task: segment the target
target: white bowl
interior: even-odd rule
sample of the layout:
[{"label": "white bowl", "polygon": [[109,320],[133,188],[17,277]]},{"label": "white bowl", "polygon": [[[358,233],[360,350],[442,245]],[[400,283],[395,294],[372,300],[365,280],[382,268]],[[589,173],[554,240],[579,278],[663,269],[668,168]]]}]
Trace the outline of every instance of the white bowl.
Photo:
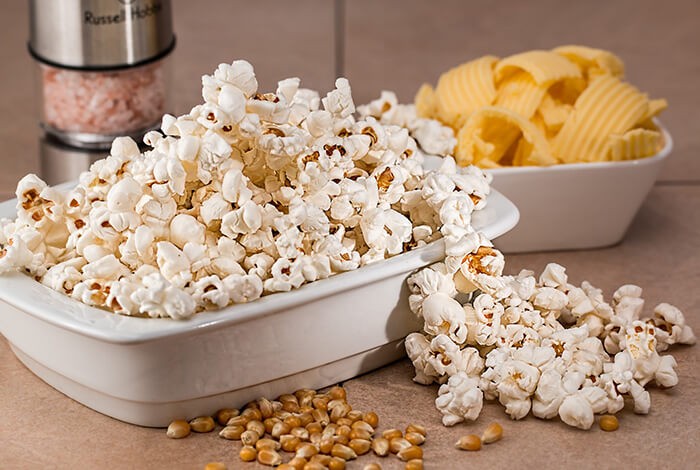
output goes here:
[{"label": "white bowl", "polygon": [[562,164],[549,167],[517,167],[488,170],[493,176],[492,186],[515,203],[521,214],[521,220],[516,228],[499,239],[496,246],[507,253],[595,248],[613,245],[621,241],[635,216],[655,182],[659,173],[673,146],[672,139],[663,127],[664,146],[658,154],[645,158],[615,162],[605,162]]},{"label": "white bowl", "polygon": [[[295,291],[271,295],[247,304],[233,306],[214,312],[201,313],[186,321],[125,317],[87,306],[54,291],[19,273],[0,277],[0,330],[19,359],[40,378],[68,396],[102,413],[130,423],[148,426],[167,426],[172,419],[211,414],[221,407],[239,406],[260,396],[275,396],[304,387],[319,388],[350,378],[393,361],[404,355],[403,337],[421,327],[408,308],[406,279],[411,272],[442,259],[445,245],[439,240],[427,246],[378,263],[307,285]],[[474,214],[473,224],[491,238],[496,238],[514,227],[518,220],[518,209],[497,191],[492,191],[485,209]],[[0,204],[0,217],[14,217],[15,200]]]},{"label": "white bowl", "polygon": [[[663,134],[664,146],[656,155],[640,159],[614,162],[601,162],[562,164],[546,167],[511,167],[485,170],[493,176],[492,187],[500,192],[517,205],[521,216],[517,227],[498,239],[495,246],[507,253],[579,249],[586,249],[613,245],[621,241],[635,216],[655,182],[659,173],[673,146],[671,137],[664,127],[657,122]],[[428,157],[426,167],[430,168],[439,166],[438,157]]]}]

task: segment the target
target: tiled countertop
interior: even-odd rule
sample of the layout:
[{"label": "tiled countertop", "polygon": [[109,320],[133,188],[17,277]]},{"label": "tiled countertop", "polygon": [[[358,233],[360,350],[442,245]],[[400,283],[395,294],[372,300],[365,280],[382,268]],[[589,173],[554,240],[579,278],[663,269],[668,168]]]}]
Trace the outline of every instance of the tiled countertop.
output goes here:
[{"label": "tiled countertop", "polygon": [[[622,244],[598,250],[507,255],[507,272],[528,268],[539,272],[549,260],[565,265],[573,283],[587,279],[610,295],[620,284],[633,283],[643,286],[647,307],[666,300],[685,311],[689,324],[700,334],[700,96],[696,91],[700,72],[700,6],[695,1],[590,1],[564,7],[562,2],[486,2],[469,10],[462,1],[435,2],[347,0],[345,72],[350,79],[358,103],[370,100],[383,88],[398,90],[401,100],[408,100],[422,81],[434,81],[441,69],[486,52],[502,55],[525,49],[577,42],[613,49],[627,61],[629,80],[656,97],[667,97],[671,107],[662,117],[675,138],[676,149]],[[620,414],[621,428],[615,433],[577,431],[556,420],[547,422],[531,417],[513,423],[497,404],[487,404],[477,423],[443,428],[433,404],[437,388],[413,384],[410,363],[405,360],[346,382],[350,403],[360,409],[377,411],[386,426],[402,427],[412,421],[427,425],[429,437],[424,447],[426,468],[509,468],[694,468],[700,461],[698,426],[700,419],[700,346],[672,349],[678,363],[679,386],[668,390],[652,389],[652,412],[643,417],[626,410]],[[167,439],[163,431],[132,426],[98,414],[69,399],[38,379],[14,357],[5,339],[0,336],[0,468],[202,468],[207,462],[220,460],[238,469],[237,445],[210,435],[197,435],[178,441]],[[291,2],[206,2],[207,8],[183,0],[174,2],[179,43],[174,59],[176,111],[183,112],[199,100],[199,75],[210,71],[220,62],[243,56],[255,64],[262,86],[270,89],[278,79],[298,74],[309,88],[330,89],[334,78],[333,2],[322,0]],[[39,171],[34,90],[30,78],[33,66],[26,53],[26,10],[17,7],[0,15],[0,165],[0,200],[11,196],[16,180],[26,173]],[[460,453],[452,447],[459,436],[479,431],[494,419],[503,423],[506,439],[477,453]],[[385,468],[400,468],[398,459],[381,461]],[[355,469],[378,459],[362,458],[350,466]],[[279,39],[294,34],[294,42]]]}]

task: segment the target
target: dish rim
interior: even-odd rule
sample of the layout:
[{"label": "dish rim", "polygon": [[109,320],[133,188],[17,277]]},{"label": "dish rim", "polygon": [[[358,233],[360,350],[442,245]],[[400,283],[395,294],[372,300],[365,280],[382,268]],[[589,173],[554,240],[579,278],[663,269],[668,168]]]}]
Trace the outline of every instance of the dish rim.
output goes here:
[{"label": "dish rim", "polygon": [[[146,318],[121,315],[86,305],[52,289],[19,272],[4,274],[0,294],[0,300],[25,313],[63,329],[99,341],[116,344],[137,344],[168,338],[181,337],[226,327],[254,319],[263,318],[281,311],[347,291],[439,261],[444,252],[444,241],[439,239],[423,247],[350,271],[337,274],[325,279],[306,284],[297,289],[268,295],[249,303],[232,305],[216,310],[201,312],[187,319],[177,320],[166,318]],[[515,204],[495,189],[491,189],[487,206],[483,210],[473,213],[476,219],[480,213],[488,214],[489,207],[501,206],[503,211],[494,222],[485,221],[485,226],[476,228],[481,231],[491,232],[490,238],[498,236],[514,228],[519,219],[519,212]],[[16,199],[0,203],[0,217],[14,216]],[[75,183],[66,183],[63,188]]]}]

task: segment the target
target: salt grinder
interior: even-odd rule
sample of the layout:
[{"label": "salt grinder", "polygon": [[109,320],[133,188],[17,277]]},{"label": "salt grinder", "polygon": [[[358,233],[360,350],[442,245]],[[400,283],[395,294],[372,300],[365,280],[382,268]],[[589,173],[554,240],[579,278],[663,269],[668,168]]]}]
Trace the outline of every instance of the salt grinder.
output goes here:
[{"label": "salt grinder", "polygon": [[63,143],[81,148],[107,149],[116,136],[129,135],[139,142],[144,133],[157,127],[163,114],[169,111],[167,59],[175,44],[172,23],[171,5],[169,0],[30,0],[30,32],[29,51],[39,64],[37,68],[41,113],[41,125],[45,132]]}]

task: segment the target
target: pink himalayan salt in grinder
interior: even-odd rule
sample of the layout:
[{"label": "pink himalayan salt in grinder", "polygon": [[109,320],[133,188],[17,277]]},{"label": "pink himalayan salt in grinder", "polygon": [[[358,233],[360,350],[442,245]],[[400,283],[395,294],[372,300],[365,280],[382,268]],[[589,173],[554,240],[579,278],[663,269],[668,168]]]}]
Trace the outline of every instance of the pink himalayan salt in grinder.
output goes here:
[{"label": "pink himalayan salt in grinder", "polygon": [[41,103],[41,126],[48,135],[66,144],[82,148],[107,149],[116,136],[130,135],[139,143],[143,134],[159,125],[162,115],[169,110],[168,89],[167,57],[175,45],[170,0],[30,0],[30,32],[29,51],[37,61]]}]

